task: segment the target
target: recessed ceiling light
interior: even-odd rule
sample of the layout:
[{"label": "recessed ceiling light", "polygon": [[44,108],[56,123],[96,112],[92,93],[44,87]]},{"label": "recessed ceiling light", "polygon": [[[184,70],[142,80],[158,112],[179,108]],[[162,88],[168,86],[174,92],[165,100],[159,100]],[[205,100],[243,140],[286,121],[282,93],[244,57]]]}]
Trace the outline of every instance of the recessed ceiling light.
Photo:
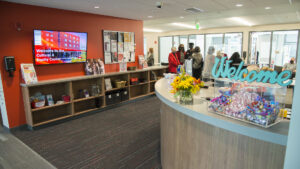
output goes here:
[{"label": "recessed ceiling light", "polygon": [[271,7],[265,7],[266,11],[267,10],[271,9]]},{"label": "recessed ceiling light", "polygon": [[236,4],[236,7],[242,7],[244,5],[242,4]]},{"label": "recessed ceiling light", "polygon": [[181,16],[178,18],[182,19],[185,17]]},{"label": "recessed ceiling light", "polygon": [[146,32],[164,32],[162,30],[156,29],[143,28],[143,31]]},{"label": "recessed ceiling light", "polygon": [[94,6],[94,8],[98,9],[100,7],[98,6]]},{"label": "recessed ceiling light", "polygon": [[244,25],[251,26],[255,25],[254,24],[242,18],[238,17],[231,17],[233,18],[229,18],[232,20],[240,23]]},{"label": "recessed ceiling light", "polygon": [[148,16],[148,18],[153,18],[153,16]]},{"label": "recessed ceiling light", "polygon": [[196,27],[193,25],[186,24],[180,23],[172,23],[172,25],[176,26],[183,27],[191,29],[195,29]]}]

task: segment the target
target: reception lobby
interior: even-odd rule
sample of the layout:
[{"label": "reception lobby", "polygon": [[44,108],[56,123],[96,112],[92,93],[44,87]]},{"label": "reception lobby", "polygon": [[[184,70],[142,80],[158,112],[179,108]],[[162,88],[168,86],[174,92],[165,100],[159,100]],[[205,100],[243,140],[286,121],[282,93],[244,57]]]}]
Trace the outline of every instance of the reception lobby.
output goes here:
[{"label": "reception lobby", "polygon": [[0,168],[11,169],[56,169],[90,168],[121,169],[299,169],[300,135],[299,131],[300,125],[300,87],[296,86],[296,79],[300,79],[300,2],[295,0],[252,0],[180,1],[94,0],[90,1],[70,0],[51,1],[35,0],[0,0],[0,33],[1,41],[0,54],[1,58],[0,87]]}]

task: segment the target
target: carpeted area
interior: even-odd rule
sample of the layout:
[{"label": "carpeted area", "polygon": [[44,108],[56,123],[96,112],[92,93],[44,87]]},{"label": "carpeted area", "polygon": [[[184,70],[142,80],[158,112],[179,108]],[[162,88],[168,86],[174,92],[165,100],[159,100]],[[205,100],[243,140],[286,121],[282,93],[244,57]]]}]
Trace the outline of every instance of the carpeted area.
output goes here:
[{"label": "carpeted area", "polygon": [[160,163],[160,101],[154,96],[153,96],[114,108],[73,120],[33,131],[23,130],[14,131],[13,134],[56,167],[60,169],[73,169],[86,168],[109,169],[154,169],[161,168]]}]

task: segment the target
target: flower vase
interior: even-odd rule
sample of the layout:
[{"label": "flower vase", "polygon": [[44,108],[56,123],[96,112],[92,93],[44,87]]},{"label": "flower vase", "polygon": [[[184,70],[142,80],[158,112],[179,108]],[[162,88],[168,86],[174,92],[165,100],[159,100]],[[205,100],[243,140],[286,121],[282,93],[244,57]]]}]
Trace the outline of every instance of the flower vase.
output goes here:
[{"label": "flower vase", "polygon": [[193,95],[191,91],[183,90],[181,92],[180,90],[180,95],[179,100],[180,104],[188,105],[192,105],[193,103]]}]

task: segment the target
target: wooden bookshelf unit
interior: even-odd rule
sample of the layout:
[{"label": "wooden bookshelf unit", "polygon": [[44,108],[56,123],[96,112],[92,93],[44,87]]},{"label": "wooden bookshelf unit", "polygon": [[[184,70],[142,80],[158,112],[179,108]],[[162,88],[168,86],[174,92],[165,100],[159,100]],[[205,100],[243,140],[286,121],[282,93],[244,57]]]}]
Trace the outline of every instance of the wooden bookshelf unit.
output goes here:
[{"label": "wooden bookshelf unit", "polygon": [[[30,128],[75,116],[89,112],[99,110],[109,105],[115,104],[134,99],[154,94],[154,85],[157,80],[163,76],[167,69],[167,66],[154,66],[145,69],[123,72],[109,73],[101,75],[82,76],[78,77],[41,81],[34,84],[21,84],[22,91],[25,111],[27,124]],[[70,96],[70,102],[65,102],[61,104],[55,104],[51,106],[45,104],[45,106],[37,108],[32,108],[31,105],[30,97],[39,92],[43,95],[51,94],[55,103],[59,100],[62,100],[62,96],[65,95]],[[109,78],[111,79],[113,89],[106,90],[104,79]],[[127,81],[125,87],[117,87],[113,82],[117,80]],[[99,87],[100,93],[92,95],[92,86],[96,86],[95,85]],[[137,78],[141,81],[137,84],[130,84],[130,78]],[[82,97],[82,90],[85,89],[89,92],[89,97]],[[119,97],[114,103],[110,99],[110,104],[105,103],[113,96]],[[128,94],[128,96],[124,98],[123,94]]]}]

